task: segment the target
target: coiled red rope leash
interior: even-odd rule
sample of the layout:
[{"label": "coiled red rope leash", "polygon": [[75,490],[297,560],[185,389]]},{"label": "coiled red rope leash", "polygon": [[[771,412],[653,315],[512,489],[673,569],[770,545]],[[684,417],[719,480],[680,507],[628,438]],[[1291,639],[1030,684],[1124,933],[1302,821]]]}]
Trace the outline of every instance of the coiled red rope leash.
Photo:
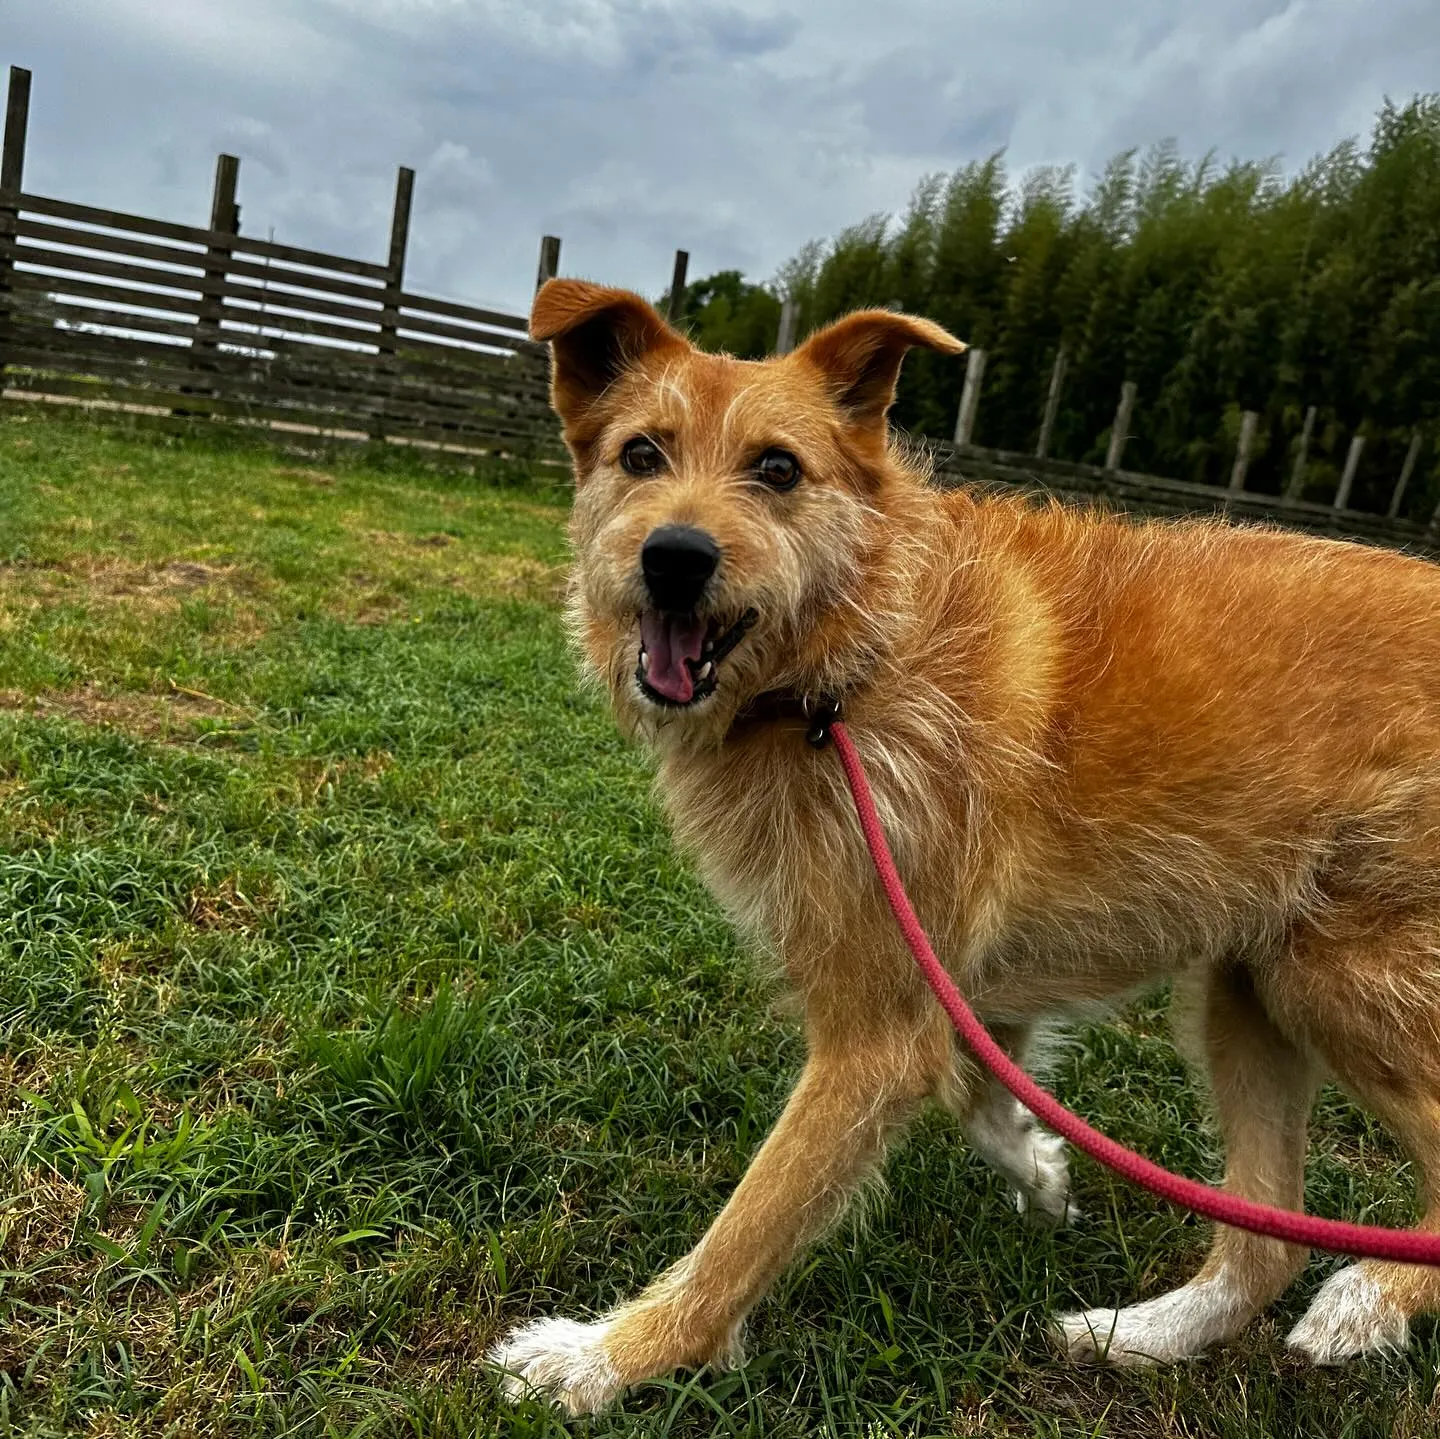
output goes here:
[{"label": "coiled red rope leash", "polygon": [[846,775],[864,836],[892,913],[921,972],[959,1034],[987,1070],[1042,1123],[1108,1168],[1173,1204],[1234,1227],[1301,1245],[1350,1255],[1440,1266],[1440,1236],[1330,1220],[1264,1205],[1176,1175],[1108,1138],[1063,1106],[1024,1071],[994,1041],[959,992],[934,953],[907,896],[889,849],[858,753],[833,705],[828,713],[822,711],[808,737],[813,745],[822,746],[827,736],[833,739]]}]

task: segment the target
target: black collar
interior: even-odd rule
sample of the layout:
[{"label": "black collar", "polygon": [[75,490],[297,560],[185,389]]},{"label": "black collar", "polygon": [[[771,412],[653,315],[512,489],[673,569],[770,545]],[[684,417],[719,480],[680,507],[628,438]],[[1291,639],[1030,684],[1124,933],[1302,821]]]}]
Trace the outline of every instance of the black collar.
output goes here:
[{"label": "black collar", "polygon": [[806,739],[815,748],[823,748],[830,742],[830,727],[841,718],[842,704],[840,698],[824,694],[807,695],[785,690],[771,690],[758,695],[737,713],[730,730],[731,737],[756,725],[779,720],[798,720],[807,726]]}]

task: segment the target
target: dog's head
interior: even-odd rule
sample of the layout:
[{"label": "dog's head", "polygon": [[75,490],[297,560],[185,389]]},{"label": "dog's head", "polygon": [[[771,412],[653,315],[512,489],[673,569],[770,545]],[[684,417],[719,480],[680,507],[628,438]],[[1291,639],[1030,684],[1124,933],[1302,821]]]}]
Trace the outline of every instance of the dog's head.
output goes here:
[{"label": "dog's head", "polygon": [[635,294],[572,280],[552,280],[537,294],[530,334],[552,344],[552,399],[574,461],[577,488],[571,528],[576,554],[570,613],[587,667],[606,684],[622,724],[657,737],[721,737],[746,701],[777,687],[807,693],[838,689],[874,647],[878,606],[861,591],[890,548],[886,522],[915,490],[915,476],[892,454],[886,421],[903,355],[914,344],[958,354],[962,344],[931,322],[881,310],[855,313],[817,333],[788,357],[749,363],[698,351]]}]

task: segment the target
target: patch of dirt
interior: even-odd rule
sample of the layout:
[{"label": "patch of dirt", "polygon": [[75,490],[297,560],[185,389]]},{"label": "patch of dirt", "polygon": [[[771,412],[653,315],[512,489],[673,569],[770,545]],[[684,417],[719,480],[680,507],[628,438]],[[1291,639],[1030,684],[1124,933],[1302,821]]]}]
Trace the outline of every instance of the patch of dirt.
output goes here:
[{"label": "patch of dirt", "polygon": [[0,712],[23,713],[69,719],[97,727],[116,729],[135,738],[152,739],[184,737],[193,732],[197,720],[251,721],[250,715],[243,708],[197,691],[175,687],[170,693],[110,692],[92,683],[76,689],[43,691],[31,696],[15,690],[0,690]]},{"label": "patch of dirt", "polygon": [[65,1062],[43,1046],[38,1044],[18,1054],[12,1049],[0,1050],[0,1115],[10,1119],[28,1109],[28,1102],[21,1097],[21,1090],[42,1095],[65,1068]]},{"label": "patch of dirt", "polygon": [[329,796],[343,784],[357,779],[366,782],[373,782],[394,767],[394,757],[389,751],[377,750],[355,758],[325,760],[312,759],[302,760],[295,771],[295,783],[297,796],[301,803],[315,803]]},{"label": "patch of dirt", "polygon": [[199,929],[246,931],[253,929],[258,918],[273,908],[273,895],[258,892],[246,893],[235,876],[227,876],[217,884],[196,886],[188,898],[185,917],[190,924]]},{"label": "patch of dirt", "polygon": [[[143,563],[112,555],[83,553],[46,561],[24,560],[3,568],[36,576],[53,575],[82,583],[102,594],[130,594],[153,590],[193,590],[202,586],[223,585],[231,589],[244,590],[254,588],[254,578],[238,566],[211,564],[195,560],[172,560],[162,563]],[[75,517],[65,523],[65,528],[78,531],[93,528],[85,517]]]},{"label": "patch of dirt", "polygon": [[557,602],[563,597],[569,572],[568,564],[549,565],[527,556],[508,554],[490,554],[482,557],[478,572],[489,590],[523,598]]},{"label": "patch of dirt", "polygon": [[78,1220],[86,1206],[88,1195],[83,1185],[63,1178],[47,1167],[31,1165],[12,1176],[13,1195],[0,1209],[0,1258],[9,1266],[21,1270],[39,1259],[65,1249],[72,1242]]},{"label": "patch of dirt", "polygon": [[334,487],[337,483],[337,478],[334,474],[318,469],[302,467],[284,467],[274,471],[275,477],[294,480],[318,487]]},{"label": "patch of dirt", "polygon": [[100,944],[97,951],[97,969],[116,1009],[167,1014],[174,1012],[181,999],[181,989],[171,980],[169,960],[152,948],[141,947],[134,938]]},{"label": "patch of dirt", "polygon": [[[0,623],[4,622],[6,611],[31,610],[54,602],[77,602],[122,608],[127,617],[173,616],[190,596],[202,595],[226,602],[253,599],[268,587],[263,578],[237,565],[219,565],[193,559],[176,559],[160,563],[143,563],[112,555],[80,554],[45,561],[27,560],[0,566]],[[264,628],[244,603],[226,628],[239,637],[253,637]]]},{"label": "patch of dirt", "polygon": [[442,584],[452,590],[482,598],[513,598],[556,604],[563,598],[568,572],[567,564],[548,564],[527,554],[481,551],[444,533],[421,536],[367,530],[363,536],[374,546],[373,567],[350,574],[351,592],[336,595],[329,608],[338,617],[360,624],[383,624],[406,606],[407,596],[396,591],[407,580]]}]

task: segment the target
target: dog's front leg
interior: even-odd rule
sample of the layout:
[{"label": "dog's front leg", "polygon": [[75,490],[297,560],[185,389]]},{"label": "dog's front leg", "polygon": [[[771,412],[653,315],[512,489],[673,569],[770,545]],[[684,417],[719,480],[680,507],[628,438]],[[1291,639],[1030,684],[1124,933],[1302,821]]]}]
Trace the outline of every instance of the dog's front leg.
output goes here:
[{"label": "dog's front leg", "polygon": [[690,1254],[650,1284],[636,1299],[591,1323],[555,1318],[536,1321],[511,1333],[489,1356],[506,1373],[505,1388],[511,1398],[538,1391],[572,1414],[594,1412],[630,1385],[683,1366],[739,1361],[739,1330],[746,1314],[796,1253],[839,1215],[849,1195],[883,1155],[885,1143],[935,1085],[934,1066],[922,1063],[919,1046],[912,1043],[812,1052],[782,1115],[717,1220]]}]

